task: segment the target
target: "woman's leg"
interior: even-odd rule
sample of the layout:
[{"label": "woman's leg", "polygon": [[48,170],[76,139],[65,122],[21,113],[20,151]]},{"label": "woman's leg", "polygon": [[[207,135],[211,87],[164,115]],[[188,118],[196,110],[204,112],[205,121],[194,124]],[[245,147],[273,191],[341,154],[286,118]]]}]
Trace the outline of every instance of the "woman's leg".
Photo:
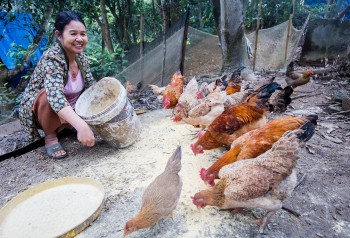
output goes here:
[{"label": "woman's leg", "polygon": [[[33,106],[33,113],[37,127],[45,132],[45,147],[53,146],[58,144],[57,132],[70,125],[68,123],[59,117],[57,113],[53,110],[48,102],[46,92],[43,88],[39,93],[35,99]],[[62,150],[57,151],[52,154],[53,157],[60,157],[66,155],[66,151]]]}]

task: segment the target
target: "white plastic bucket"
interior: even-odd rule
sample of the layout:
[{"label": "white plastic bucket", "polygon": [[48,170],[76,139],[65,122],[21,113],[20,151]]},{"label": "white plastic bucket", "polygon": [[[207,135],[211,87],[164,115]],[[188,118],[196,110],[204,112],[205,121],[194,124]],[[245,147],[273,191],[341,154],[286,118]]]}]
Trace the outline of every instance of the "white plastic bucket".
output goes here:
[{"label": "white plastic bucket", "polygon": [[129,100],[128,100],[126,91],[122,84],[118,80],[113,78],[107,81],[101,80],[82,93],[77,102],[75,107],[76,113],[90,125],[101,137],[104,140],[113,147],[122,148],[131,145],[139,138],[141,131],[141,124]]}]

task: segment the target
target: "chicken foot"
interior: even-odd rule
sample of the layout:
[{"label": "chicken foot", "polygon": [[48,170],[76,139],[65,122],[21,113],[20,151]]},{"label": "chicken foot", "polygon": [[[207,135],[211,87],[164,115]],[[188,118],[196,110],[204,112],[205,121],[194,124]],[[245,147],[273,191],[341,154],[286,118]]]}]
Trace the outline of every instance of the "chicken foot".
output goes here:
[{"label": "chicken foot", "polygon": [[270,219],[276,212],[277,211],[271,211],[263,218],[258,219],[254,222],[260,226],[259,228],[259,232],[260,234],[264,234],[264,230]]},{"label": "chicken foot", "polygon": [[242,213],[244,210],[244,208],[238,207],[234,208],[224,209],[220,209],[220,211],[225,211],[226,210],[230,211],[231,214],[235,214]]}]

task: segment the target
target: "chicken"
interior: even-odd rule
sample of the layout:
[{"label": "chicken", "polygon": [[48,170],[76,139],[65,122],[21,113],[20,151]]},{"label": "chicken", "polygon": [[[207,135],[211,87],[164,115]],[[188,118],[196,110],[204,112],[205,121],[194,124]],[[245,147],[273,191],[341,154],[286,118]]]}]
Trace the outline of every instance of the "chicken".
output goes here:
[{"label": "chicken", "polygon": [[167,216],[171,216],[173,211],[177,206],[181,191],[182,187],[182,182],[180,177],[178,173],[181,169],[181,148],[182,147],[178,146],[174,153],[169,159],[163,172],[155,178],[153,182],[147,187],[143,195],[142,199],[142,203],[140,212],[133,218],[127,222],[124,228],[124,236],[129,234],[139,229],[151,227],[157,223],[162,217]]},{"label": "chicken", "polygon": [[212,186],[215,184],[214,179],[218,178],[219,170],[226,165],[233,163],[239,160],[250,159],[254,158],[262,154],[271,148],[273,145],[286,131],[298,129],[304,124],[309,121],[316,126],[318,117],[317,115],[308,115],[310,116],[302,117],[286,116],[269,122],[265,125],[257,129],[251,131],[241,136],[234,141],[233,142],[230,150],[221,157],[211,166],[207,170],[203,168],[201,169],[200,174],[202,180]]},{"label": "chicken", "polygon": [[166,86],[162,87],[160,87],[156,85],[148,84],[148,85],[151,89],[154,94],[157,95],[163,95],[163,94],[165,90]]},{"label": "chicken", "polygon": [[187,116],[182,115],[184,116],[181,117],[184,122],[188,124],[190,124],[196,126],[198,125],[203,127],[204,128],[211,124],[212,121],[219,115],[224,111],[224,104],[226,100],[226,94],[225,90],[220,92],[216,92],[210,93],[207,97],[200,99],[197,101],[197,105],[195,106],[190,110],[188,112]]},{"label": "chicken", "polygon": [[294,90],[293,89],[291,86],[286,86],[283,90],[275,93],[275,96],[274,93],[270,99],[270,111],[277,112],[282,112],[286,111],[288,105],[290,104],[292,100],[290,96],[291,96]]},{"label": "chicken", "polygon": [[313,74],[313,70],[311,69],[309,69],[303,72],[295,72],[294,69],[294,65],[293,61],[287,66],[286,75],[286,79],[285,79],[288,86],[290,86],[293,88],[303,85],[309,82],[310,80],[310,78]]},{"label": "chicken", "polygon": [[179,99],[181,94],[182,94],[184,85],[184,78],[178,70],[173,76],[170,83],[167,85],[163,94],[163,104],[165,109],[174,108],[178,102]]},{"label": "chicken", "polygon": [[232,80],[231,79],[228,83],[228,84],[225,91],[226,91],[226,94],[229,95],[233,94],[240,91],[241,90],[241,86],[239,82],[235,82]]},{"label": "chicken", "polygon": [[226,93],[217,88],[214,83],[208,84],[204,82],[198,89],[198,81],[194,77],[186,86],[183,92],[178,101],[175,111],[174,121],[178,122],[182,120],[186,123],[195,126],[202,126],[203,128],[207,126],[219,115],[224,111],[224,103],[226,100]]},{"label": "chicken", "polygon": [[198,92],[196,94],[197,99],[200,99],[205,97],[211,93],[215,91],[222,91],[222,88],[217,86],[215,81],[209,84],[205,82],[202,83],[199,88]]},{"label": "chicken", "polygon": [[197,81],[195,77],[193,77],[187,84],[184,89],[178,100],[178,102],[175,108],[175,115],[173,119],[177,122],[182,120],[182,117],[187,117],[190,110],[198,104],[198,100],[197,95],[199,86]]},{"label": "chicken", "polygon": [[307,122],[298,130],[286,132],[268,151],[254,159],[242,160],[236,162],[222,168],[219,174],[220,180],[214,187],[198,192],[192,197],[193,204],[200,208],[207,206],[215,206],[221,209],[254,208],[260,208],[268,210],[268,214],[263,219],[259,220],[260,227],[258,232],[263,233],[265,227],[269,220],[278,210],[282,208],[282,202],[286,199],[291,196],[297,181],[297,178],[295,169],[298,158],[299,160],[298,152],[300,147],[308,140],[312,137],[315,127],[311,122]]},{"label": "chicken", "polygon": [[277,90],[282,90],[281,86],[277,83],[275,82],[271,82],[273,83],[266,84],[262,86],[247,96],[246,100],[244,101],[249,102],[258,102],[263,98],[267,98],[269,99],[272,94]]},{"label": "chicken", "polygon": [[269,109],[267,105],[270,94],[269,92],[273,93],[280,85],[276,83],[273,83],[261,90],[251,102],[237,104],[227,109],[217,117],[214,120],[208,127],[207,131],[199,138],[195,144],[191,144],[191,148],[195,155],[199,153],[203,153],[203,150],[208,150],[220,147],[221,146],[230,146],[235,139],[249,131],[260,127],[266,124],[267,120],[266,118],[268,109]]},{"label": "chicken", "polygon": [[151,88],[152,91],[154,95],[156,95],[159,102],[162,102],[163,98],[163,94],[165,90],[166,86],[162,87],[156,86],[158,85],[148,84],[149,88]]},{"label": "chicken", "polygon": [[137,85],[136,86],[132,84],[129,80],[126,80],[126,86],[127,96],[131,99],[135,99],[139,97],[140,93],[141,92],[142,82],[137,83]]}]

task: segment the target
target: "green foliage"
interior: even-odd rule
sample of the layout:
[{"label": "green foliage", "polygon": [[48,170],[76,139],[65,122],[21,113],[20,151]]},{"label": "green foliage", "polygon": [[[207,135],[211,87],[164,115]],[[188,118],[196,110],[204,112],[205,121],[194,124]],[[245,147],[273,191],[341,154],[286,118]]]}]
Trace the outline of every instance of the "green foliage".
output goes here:
[{"label": "green foliage", "polygon": [[216,34],[216,30],[215,25],[213,13],[213,8],[212,4],[208,4],[207,0],[206,1],[200,0],[202,1],[197,1],[189,6],[190,12],[190,26],[191,26],[195,28],[212,34]]},{"label": "green foliage", "polygon": [[[292,11],[292,1],[288,0],[272,0],[270,1],[262,1],[261,28],[269,28],[288,20],[290,15]],[[325,3],[323,4],[319,4],[315,7],[311,7],[305,4],[303,0],[295,0],[293,20],[293,25],[300,28],[303,24],[308,14],[311,13],[311,18],[334,18],[338,15],[337,3],[329,4]],[[259,0],[254,1],[249,1],[245,21],[245,26],[248,31],[255,30],[258,12],[258,4]]]},{"label": "green foliage", "polygon": [[[91,41],[88,45],[86,49],[86,54],[90,61],[90,65],[91,71],[95,79],[99,79],[103,76],[101,75],[114,77],[119,74],[126,62],[123,58],[125,57],[125,53],[122,48],[118,45],[114,45],[115,52],[111,54],[105,50],[102,56],[102,49],[101,44],[99,44],[95,41]],[[94,38],[95,37],[89,37]]]}]

